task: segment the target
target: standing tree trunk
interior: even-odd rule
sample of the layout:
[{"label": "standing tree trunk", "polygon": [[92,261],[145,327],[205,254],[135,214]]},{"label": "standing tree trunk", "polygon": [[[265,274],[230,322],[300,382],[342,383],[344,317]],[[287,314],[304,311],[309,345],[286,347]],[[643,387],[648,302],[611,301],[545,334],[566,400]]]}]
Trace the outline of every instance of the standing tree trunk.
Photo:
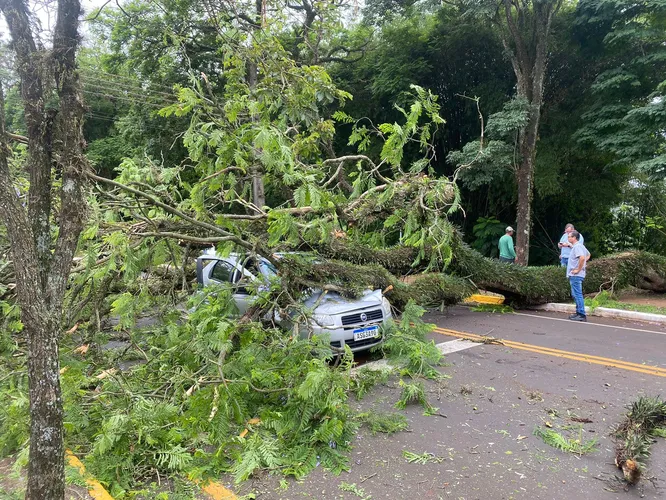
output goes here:
[{"label": "standing tree trunk", "polygon": [[531,214],[534,180],[534,170],[540,117],[543,100],[544,82],[546,71],[548,40],[553,17],[560,9],[563,0],[548,0],[517,2],[502,0],[502,6],[498,11],[504,13],[504,20],[498,17],[496,21],[502,27],[502,41],[511,61],[517,81],[517,95],[529,104],[528,124],[520,131],[519,140],[520,162],[516,170],[517,192],[516,251],[518,264],[527,265],[529,258],[529,247],[532,223]]},{"label": "standing tree trunk", "polygon": [[[252,202],[254,206],[261,210],[266,204],[265,197],[264,170],[259,163],[255,162],[249,169],[252,185]],[[247,83],[251,93],[255,91],[257,85],[258,73],[258,67],[256,61],[248,61],[247,68]],[[250,26],[251,31],[257,31],[262,28],[263,0],[255,0],[255,21]]]},{"label": "standing tree trunk", "polygon": [[[83,153],[84,144],[82,128],[84,110],[74,58],[79,44],[78,25],[81,12],[79,0],[59,0],[51,52],[35,42],[27,6],[23,0],[0,0],[0,6],[9,28],[19,78],[28,134],[28,155],[23,167],[30,181],[26,208],[7,165],[11,151],[7,144],[4,116],[4,101],[0,87],[0,221],[6,225],[16,279],[17,298],[28,343],[28,365],[30,408],[30,450],[26,499],[56,499],[64,497],[63,408],[59,378],[58,341],[61,331],[63,301],[74,254],[83,225],[85,198],[82,188],[87,162]],[[58,98],[58,106],[45,106],[55,94]],[[53,185],[57,183],[59,187],[56,194]]]}]

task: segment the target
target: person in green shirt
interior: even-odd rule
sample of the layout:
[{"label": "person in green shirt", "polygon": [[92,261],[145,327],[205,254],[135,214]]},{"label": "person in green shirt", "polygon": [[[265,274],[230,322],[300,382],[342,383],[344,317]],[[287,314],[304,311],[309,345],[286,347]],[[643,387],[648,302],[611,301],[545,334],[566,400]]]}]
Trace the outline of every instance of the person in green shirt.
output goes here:
[{"label": "person in green shirt", "polygon": [[505,235],[500,238],[499,243],[499,251],[500,255],[499,258],[500,262],[509,263],[515,263],[516,254],[514,249],[514,245],[512,237],[514,230],[511,226],[508,226],[505,231]]}]

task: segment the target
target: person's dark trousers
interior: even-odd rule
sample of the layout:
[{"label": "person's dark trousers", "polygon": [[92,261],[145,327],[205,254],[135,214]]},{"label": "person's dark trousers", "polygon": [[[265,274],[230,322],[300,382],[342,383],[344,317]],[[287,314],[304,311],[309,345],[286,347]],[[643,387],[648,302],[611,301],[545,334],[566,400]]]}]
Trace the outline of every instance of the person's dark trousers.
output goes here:
[{"label": "person's dark trousers", "polygon": [[515,258],[513,258],[499,257],[499,261],[503,263],[513,263],[515,262]]},{"label": "person's dark trousers", "polygon": [[566,258],[562,257],[560,260],[561,266],[566,268],[568,265],[568,258]]},{"label": "person's dark trousers", "polygon": [[582,290],[582,286],[584,278],[576,276],[570,276],[569,278],[571,289],[571,293],[576,305],[576,314],[584,317],[586,316],[585,309],[583,294]]}]

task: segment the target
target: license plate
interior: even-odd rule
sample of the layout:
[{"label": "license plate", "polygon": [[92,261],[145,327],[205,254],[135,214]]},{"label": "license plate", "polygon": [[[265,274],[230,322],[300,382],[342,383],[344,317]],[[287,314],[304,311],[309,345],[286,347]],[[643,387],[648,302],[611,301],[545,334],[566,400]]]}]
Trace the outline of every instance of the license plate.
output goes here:
[{"label": "license plate", "polygon": [[365,340],[363,339],[373,338],[379,336],[379,328],[376,324],[375,326],[371,326],[362,328],[354,329],[353,331],[354,337],[354,341]]}]

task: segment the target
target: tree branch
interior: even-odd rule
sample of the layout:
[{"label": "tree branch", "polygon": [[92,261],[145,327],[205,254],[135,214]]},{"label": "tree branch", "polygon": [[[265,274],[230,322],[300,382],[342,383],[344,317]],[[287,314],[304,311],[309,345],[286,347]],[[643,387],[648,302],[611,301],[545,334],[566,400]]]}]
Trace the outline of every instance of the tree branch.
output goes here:
[{"label": "tree branch", "polygon": [[148,237],[155,237],[176,239],[201,244],[212,244],[229,241],[235,241],[235,236],[205,237],[198,237],[180,233],[168,232],[143,232],[141,233],[136,233],[135,236]]},{"label": "tree branch", "polygon": [[228,241],[232,241],[238,245],[248,250],[254,250],[254,246],[248,242],[219,227],[196,219],[173,207],[164,203],[150,195],[144,192],[109,179],[95,175],[91,171],[85,174],[92,179],[102,183],[108,184],[123,190],[142,197],[147,200],[152,204],[161,208],[172,215],[176,216],[197,226],[229,238]]},{"label": "tree branch", "polygon": [[55,64],[54,75],[60,100],[60,110],[55,131],[55,148],[58,153],[57,163],[62,173],[62,182],[60,190],[61,208],[59,215],[59,231],[47,280],[48,284],[47,295],[50,306],[60,310],[80,233],[83,228],[86,202],[83,190],[85,182],[84,172],[90,168],[84,153],[83,124],[83,116],[85,109],[81,94],[80,83],[76,67],[76,52],[79,42],[78,28],[81,11],[79,0],[59,0],[57,18],[54,36],[53,59]]},{"label": "tree branch", "polygon": [[0,0],[0,8],[5,15],[17,61],[16,67],[21,81],[21,95],[25,110],[25,119],[28,137],[40,138],[40,141],[29,141],[27,168],[30,180],[28,192],[28,205],[29,219],[32,229],[31,233],[38,253],[41,286],[45,286],[48,267],[51,259],[50,235],[51,193],[52,180],[51,171],[51,149],[53,113],[46,113],[45,109],[44,88],[39,56],[31,28],[26,5],[23,0]]}]

